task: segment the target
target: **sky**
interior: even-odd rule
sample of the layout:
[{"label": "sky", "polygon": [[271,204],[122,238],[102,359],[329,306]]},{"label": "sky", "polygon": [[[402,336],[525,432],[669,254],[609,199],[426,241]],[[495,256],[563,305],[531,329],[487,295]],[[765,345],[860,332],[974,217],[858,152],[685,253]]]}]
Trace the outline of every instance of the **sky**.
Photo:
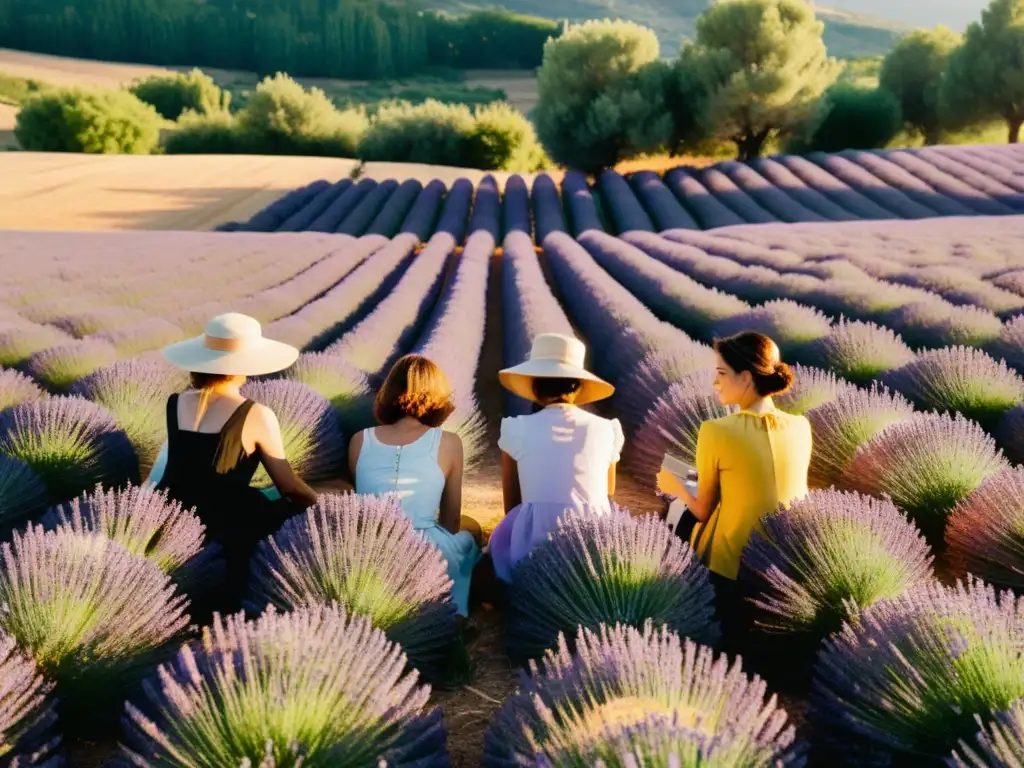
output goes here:
[{"label": "sky", "polygon": [[822,6],[878,17],[911,25],[927,27],[943,24],[958,31],[963,31],[969,23],[980,19],[981,10],[989,5],[989,0],[818,0]]}]

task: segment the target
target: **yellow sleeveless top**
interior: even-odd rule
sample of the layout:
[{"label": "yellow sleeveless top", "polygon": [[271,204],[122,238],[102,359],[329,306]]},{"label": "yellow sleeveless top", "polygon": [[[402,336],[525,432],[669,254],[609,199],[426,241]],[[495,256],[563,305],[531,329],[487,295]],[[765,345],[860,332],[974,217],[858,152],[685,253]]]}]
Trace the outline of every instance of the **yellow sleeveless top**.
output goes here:
[{"label": "yellow sleeveless top", "polygon": [[743,411],[703,423],[699,431],[696,453],[697,476],[719,475],[719,503],[706,523],[696,526],[691,537],[691,545],[712,572],[731,579],[737,578],[741,555],[753,531],[760,530],[760,520],[763,516],[804,496],[808,491],[807,478],[812,446],[811,426],[806,418],[775,410],[762,415]]}]

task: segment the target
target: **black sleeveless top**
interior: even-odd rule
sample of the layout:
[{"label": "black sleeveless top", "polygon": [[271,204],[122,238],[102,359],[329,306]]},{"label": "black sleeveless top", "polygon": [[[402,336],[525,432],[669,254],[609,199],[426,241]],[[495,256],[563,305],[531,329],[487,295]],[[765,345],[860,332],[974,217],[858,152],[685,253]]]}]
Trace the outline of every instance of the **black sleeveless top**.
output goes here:
[{"label": "black sleeveless top", "polygon": [[[241,439],[245,421],[254,403],[246,399],[233,413],[218,433],[204,433],[180,429],[177,416],[178,395],[174,394],[167,401],[167,423],[168,447],[166,468],[158,487],[167,490],[168,495],[187,509],[194,507],[207,529],[207,538],[225,544],[264,535],[261,524],[254,525],[266,512],[269,501],[260,491],[249,485],[260,463],[259,450],[251,455],[245,454]],[[218,473],[216,467],[218,456],[222,454],[236,459],[232,468],[225,473]]]}]

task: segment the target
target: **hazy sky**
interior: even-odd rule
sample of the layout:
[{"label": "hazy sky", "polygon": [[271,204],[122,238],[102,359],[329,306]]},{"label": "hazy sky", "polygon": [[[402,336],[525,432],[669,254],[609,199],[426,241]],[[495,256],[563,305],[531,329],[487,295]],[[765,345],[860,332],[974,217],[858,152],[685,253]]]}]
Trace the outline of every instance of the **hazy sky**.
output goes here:
[{"label": "hazy sky", "polygon": [[850,12],[856,12],[888,19],[916,26],[931,26],[942,24],[961,31],[971,22],[980,19],[981,10],[989,5],[989,0],[819,0],[820,5]]}]

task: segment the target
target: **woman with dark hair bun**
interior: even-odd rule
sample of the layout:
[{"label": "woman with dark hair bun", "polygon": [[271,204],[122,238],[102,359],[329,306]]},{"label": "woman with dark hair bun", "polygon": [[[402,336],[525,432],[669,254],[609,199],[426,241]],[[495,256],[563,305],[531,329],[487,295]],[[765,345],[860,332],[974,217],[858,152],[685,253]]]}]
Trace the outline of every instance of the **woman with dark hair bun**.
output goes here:
[{"label": "woman with dark hair bun", "polygon": [[374,410],[379,426],[364,430],[353,437],[349,450],[349,462],[357,493],[372,494],[397,492],[403,511],[419,534],[438,547],[447,562],[449,577],[453,580],[452,596],[459,616],[467,616],[471,575],[481,553],[471,533],[460,530],[463,469],[463,445],[458,435],[443,430],[442,426],[454,410],[451,387],[443,371],[429,359],[418,355],[407,355],[396,362],[376,396]]},{"label": "woman with dark hair bun", "polygon": [[791,368],[780,359],[779,349],[771,338],[754,332],[745,332],[714,342],[717,355],[714,388],[722,405],[739,407],[739,412],[701,424],[696,449],[697,494],[693,496],[679,479],[664,469],[659,475],[660,490],[681,499],[699,522],[691,536],[690,544],[712,572],[724,624],[730,623],[741,555],[760,519],[780,506],[786,506],[805,495],[812,445],[811,427],[806,418],[777,410],[771,397],[788,391],[795,378]]}]

